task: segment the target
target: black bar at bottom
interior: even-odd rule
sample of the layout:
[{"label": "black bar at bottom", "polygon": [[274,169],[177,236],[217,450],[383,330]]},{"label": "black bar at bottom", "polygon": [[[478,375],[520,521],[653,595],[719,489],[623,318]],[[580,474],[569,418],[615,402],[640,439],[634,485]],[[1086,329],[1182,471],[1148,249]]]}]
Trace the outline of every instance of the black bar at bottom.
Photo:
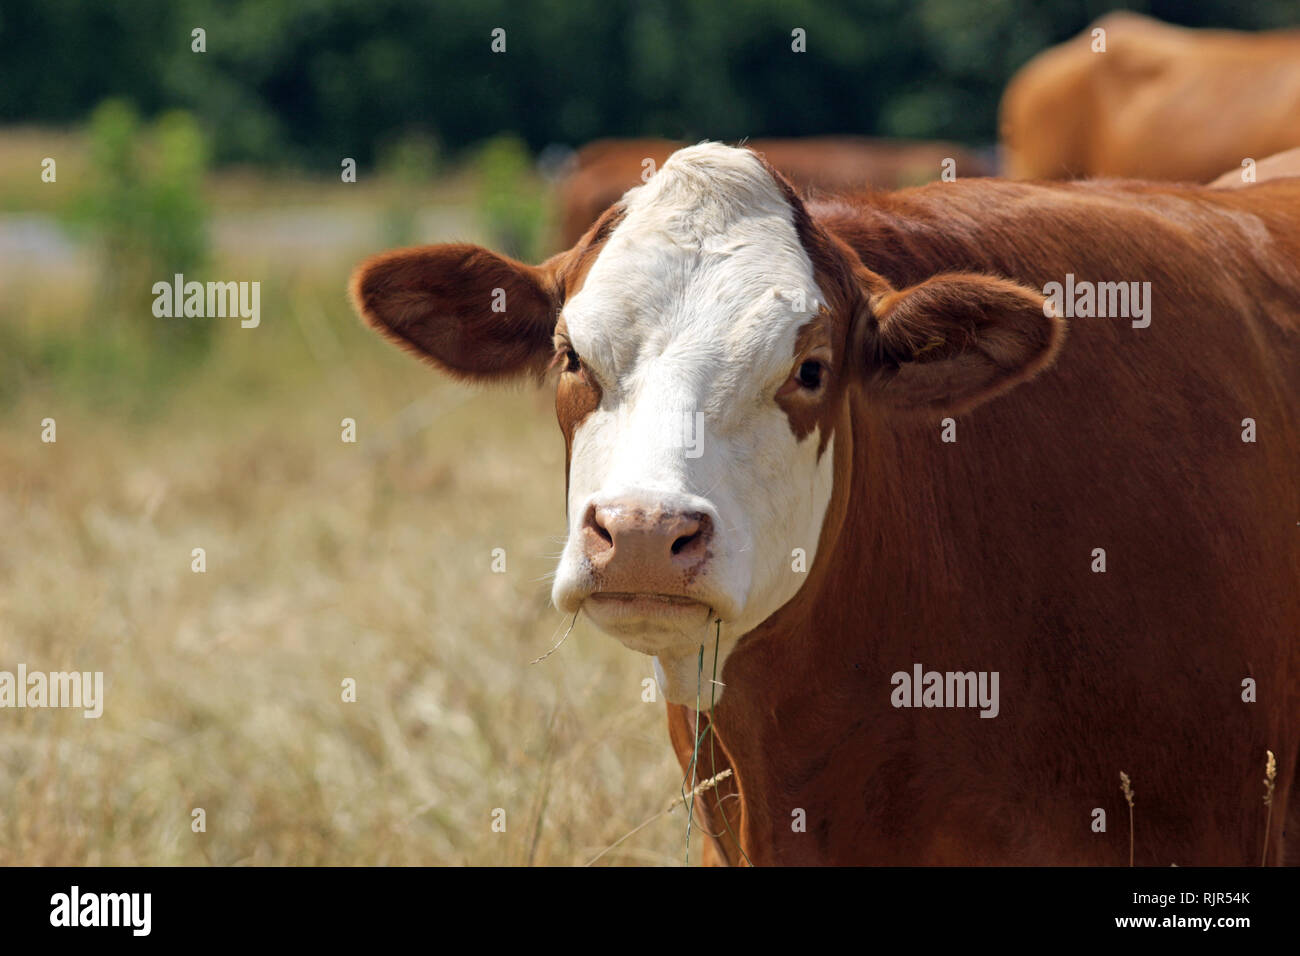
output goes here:
[{"label": "black bar at bottom", "polygon": [[97,940],[234,943],[252,940],[337,945],[352,939],[371,943],[392,933],[453,942],[446,934],[454,927],[496,942],[513,931],[536,940],[573,932],[593,946],[610,925],[668,943],[690,930],[697,943],[783,929],[822,929],[834,922],[852,926],[865,945],[873,932],[904,933],[919,940],[1026,941],[1091,937],[1180,940],[1195,935],[1225,943],[1294,934],[1300,875],[1296,869],[963,869],[770,870],[765,873],[636,869],[540,872],[525,869],[197,868],[0,869],[0,919],[6,943],[32,937],[44,942]]}]

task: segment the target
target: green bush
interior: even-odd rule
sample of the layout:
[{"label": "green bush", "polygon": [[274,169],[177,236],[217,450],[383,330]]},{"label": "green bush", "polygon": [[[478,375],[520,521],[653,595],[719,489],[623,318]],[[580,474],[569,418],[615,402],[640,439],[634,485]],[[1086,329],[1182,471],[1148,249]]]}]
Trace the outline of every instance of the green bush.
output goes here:
[{"label": "green bush", "polygon": [[479,149],[477,159],[472,165],[478,172],[477,210],[491,247],[526,261],[537,261],[544,253],[550,211],[549,192],[535,171],[529,151],[518,136],[502,134],[490,140]]},{"label": "green bush", "polygon": [[[106,312],[101,334],[138,334],[181,358],[205,354],[213,328],[210,322],[162,322],[152,315],[152,285],[182,272],[196,279],[208,261],[207,209],[202,195],[209,156],[204,138],[191,115],[180,111],[167,112],[148,125],[129,102],[108,99],[93,112],[89,125],[92,177],[67,214],[73,231],[94,246],[98,257],[98,298]],[[111,328],[113,322],[123,322],[127,328]]]},{"label": "green bush", "polygon": [[439,169],[439,144],[433,136],[420,132],[410,132],[381,146],[378,152],[378,171],[389,188],[389,197],[382,212],[381,233],[385,246],[407,246],[418,242],[423,238],[417,233],[420,205],[414,198],[432,182]]}]

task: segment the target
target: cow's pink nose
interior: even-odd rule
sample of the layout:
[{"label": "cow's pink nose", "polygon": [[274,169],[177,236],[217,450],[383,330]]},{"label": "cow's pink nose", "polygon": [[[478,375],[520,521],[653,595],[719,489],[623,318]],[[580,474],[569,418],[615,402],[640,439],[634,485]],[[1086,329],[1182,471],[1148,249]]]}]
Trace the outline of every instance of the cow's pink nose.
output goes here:
[{"label": "cow's pink nose", "polygon": [[627,500],[614,500],[589,506],[583,525],[584,551],[593,568],[607,577],[607,588],[612,589],[617,582],[618,589],[641,590],[634,586],[644,576],[644,588],[664,587],[667,578],[699,568],[708,558],[713,529],[712,519],[701,511],[684,511]]}]

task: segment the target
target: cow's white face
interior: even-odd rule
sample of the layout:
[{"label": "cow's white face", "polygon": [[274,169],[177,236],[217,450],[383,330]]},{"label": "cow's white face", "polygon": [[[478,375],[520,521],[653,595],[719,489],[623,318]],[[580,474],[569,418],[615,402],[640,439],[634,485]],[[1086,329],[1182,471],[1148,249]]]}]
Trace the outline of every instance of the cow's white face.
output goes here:
[{"label": "cow's white face", "polygon": [[947,271],[901,291],[864,266],[857,253],[813,221],[794,192],[750,151],[706,143],[677,152],[647,184],[628,193],[575,248],[533,267],[464,243],[400,250],[371,258],[355,273],[351,292],[359,311],[377,330],[451,374],[480,382],[514,378],[558,365],[557,413],[568,451],[568,534],[553,588],[554,603],[564,611],[581,611],[627,646],[655,657],[668,700],[693,705],[721,693],[709,682],[737,641],[790,601],[811,574],[832,493],[836,429],[850,387],[881,407],[933,413],[966,409],[1032,376],[1052,360],[1064,335],[1061,319],[1045,315],[1042,294],[1002,278]]},{"label": "cow's white face", "polygon": [[[553,601],[564,612],[583,610],[595,623],[633,649],[658,657],[669,699],[695,704],[699,647],[706,645],[705,700],[719,632],[719,662],[735,641],[786,603],[807,577],[831,493],[833,442],[824,444],[818,428],[797,436],[789,402],[816,402],[829,386],[829,343],[808,337],[825,301],[792,220],[793,210],[776,181],[751,152],[707,145],[680,151],[646,184],[625,197],[625,212],[592,265],[580,290],[563,306],[556,341],[583,386],[598,394],[596,406],[572,424],[568,500],[568,539],[554,580]],[[693,547],[689,528],[675,523],[685,514],[704,522],[706,540]],[[618,511],[612,523],[598,520],[603,508]],[[639,509],[646,516],[640,522],[626,519]]]}]

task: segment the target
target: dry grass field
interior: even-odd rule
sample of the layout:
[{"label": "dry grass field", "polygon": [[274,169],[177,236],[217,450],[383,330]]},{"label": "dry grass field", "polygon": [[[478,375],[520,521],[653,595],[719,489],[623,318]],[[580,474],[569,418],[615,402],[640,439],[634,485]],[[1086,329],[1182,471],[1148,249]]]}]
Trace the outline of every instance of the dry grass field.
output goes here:
[{"label": "dry grass field", "polygon": [[[106,700],[100,720],[67,710],[0,710],[0,864],[337,864],[582,864],[661,809],[680,791],[680,776],[668,744],[662,704],[641,700],[651,665],[580,622],[558,653],[534,665],[568,625],[549,604],[549,573],[563,533],[563,449],[547,398],[530,390],[482,392],[449,383],[360,327],[344,296],[348,272],[370,242],[362,233],[338,247],[297,259],[268,245],[217,249],[209,276],[262,281],[261,327],[243,330],[233,319],[189,319],[214,324],[211,353],[203,363],[170,369],[166,353],[142,359],[129,324],[161,320],[104,313],[88,270],[9,273],[0,311],[0,669],[103,671]],[[686,815],[679,809],[642,830],[599,863],[682,865]],[[344,191],[325,188],[311,198],[318,212]],[[356,419],[357,443],[341,441],[341,419]],[[44,418],[56,419],[57,442],[40,441]],[[206,552],[206,573],[190,569],[195,547]],[[505,549],[506,573],[491,571],[495,548]],[[206,832],[192,832],[194,809],[206,811]],[[505,809],[505,833],[492,830],[494,809]],[[356,702],[342,700],[346,678],[356,681]]]}]

